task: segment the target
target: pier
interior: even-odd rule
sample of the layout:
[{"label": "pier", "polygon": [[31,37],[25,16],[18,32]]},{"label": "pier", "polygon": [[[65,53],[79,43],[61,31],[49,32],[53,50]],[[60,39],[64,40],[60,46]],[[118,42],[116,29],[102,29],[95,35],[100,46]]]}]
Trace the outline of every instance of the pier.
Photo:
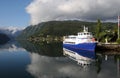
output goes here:
[{"label": "pier", "polygon": [[120,44],[97,44],[96,51],[97,52],[99,52],[105,54],[111,55],[120,54]]}]

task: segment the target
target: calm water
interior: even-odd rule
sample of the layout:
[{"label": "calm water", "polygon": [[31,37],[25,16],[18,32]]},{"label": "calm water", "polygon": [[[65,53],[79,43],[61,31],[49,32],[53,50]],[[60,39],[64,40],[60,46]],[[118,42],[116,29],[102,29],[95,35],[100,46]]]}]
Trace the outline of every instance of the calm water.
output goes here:
[{"label": "calm water", "polygon": [[65,56],[63,56],[62,49],[62,44],[60,43],[46,43],[32,44],[28,42],[25,41],[24,43],[23,41],[19,43],[15,42],[14,42],[3,45],[0,46],[0,78],[120,78],[120,55],[109,55],[97,54],[96,58],[97,56],[96,62],[93,62],[91,65],[87,66],[83,66],[79,65],[73,60]]}]

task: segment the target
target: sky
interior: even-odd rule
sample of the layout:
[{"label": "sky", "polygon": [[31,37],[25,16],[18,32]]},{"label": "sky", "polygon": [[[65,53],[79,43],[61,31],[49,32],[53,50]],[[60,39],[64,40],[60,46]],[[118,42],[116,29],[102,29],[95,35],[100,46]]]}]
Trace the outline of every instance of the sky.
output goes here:
[{"label": "sky", "polygon": [[13,27],[21,27],[19,28],[24,27],[25,27],[29,25],[30,23],[30,16],[26,11],[26,7],[30,4],[31,0],[0,0],[0,27],[8,27],[12,26]]},{"label": "sky", "polygon": [[22,27],[26,27],[30,25],[35,25],[42,22],[57,20],[74,20],[91,21],[96,21],[97,19],[101,19],[103,21],[113,21],[111,22],[117,21],[117,17],[120,12],[120,0],[0,0],[0,26],[13,26]]}]

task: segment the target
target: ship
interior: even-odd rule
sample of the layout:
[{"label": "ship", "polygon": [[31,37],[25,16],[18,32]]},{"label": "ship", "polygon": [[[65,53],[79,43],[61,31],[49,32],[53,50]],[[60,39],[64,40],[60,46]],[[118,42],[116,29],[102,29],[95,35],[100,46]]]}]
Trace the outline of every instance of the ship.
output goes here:
[{"label": "ship", "polygon": [[65,53],[69,53],[70,56],[72,53],[72,57],[74,55],[79,55],[84,58],[84,57],[90,59],[95,59],[95,50],[97,43],[97,42],[94,37],[92,33],[88,31],[88,27],[83,26],[85,27],[84,28],[82,32],[78,32],[77,35],[72,35],[64,36],[63,39],[63,52]]}]

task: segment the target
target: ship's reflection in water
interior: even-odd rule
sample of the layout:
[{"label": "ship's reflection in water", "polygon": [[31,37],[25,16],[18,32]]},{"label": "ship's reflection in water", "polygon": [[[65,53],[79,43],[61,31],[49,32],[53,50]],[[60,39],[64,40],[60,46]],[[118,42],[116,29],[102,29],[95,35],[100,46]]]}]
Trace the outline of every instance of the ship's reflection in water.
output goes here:
[{"label": "ship's reflection in water", "polygon": [[66,57],[53,57],[43,56],[36,53],[31,53],[31,64],[28,65],[27,70],[28,72],[34,76],[36,77],[34,78],[90,78],[88,77],[93,78],[98,78],[96,77],[97,75],[97,74],[95,70],[94,71],[94,67],[89,67],[91,68],[87,67],[88,68],[84,67],[86,68],[81,67],[78,65],[73,61],[70,61],[72,60]]},{"label": "ship's reflection in water", "polygon": [[77,62],[77,64],[81,65],[82,66],[87,66],[93,63],[94,61],[95,63],[95,59],[93,58],[95,58],[95,54],[91,54],[93,55],[92,58],[86,57],[83,56],[75,52],[70,52],[72,51],[66,50],[64,47],[63,50],[63,55],[64,55]]},{"label": "ship's reflection in water", "polygon": [[[88,77],[94,78],[98,78],[96,77],[97,75],[96,70],[94,66],[89,67],[85,68],[86,67],[81,67],[80,65],[76,64],[76,62],[72,60],[67,57],[63,56],[63,51],[62,44],[51,43],[45,44],[47,43],[42,43],[44,44],[34,44],[34,46],[32,47],[26,46],[22,45],[28,49],[26,50],[29,51],[30,51],[31,64],[27,65],[27,69],[26,69],[30,74],[36,78],[90,78]],[[61,46],[61,47],[59,46],[60,44]],[[26,47],[30,47],[28,48]]]}]

